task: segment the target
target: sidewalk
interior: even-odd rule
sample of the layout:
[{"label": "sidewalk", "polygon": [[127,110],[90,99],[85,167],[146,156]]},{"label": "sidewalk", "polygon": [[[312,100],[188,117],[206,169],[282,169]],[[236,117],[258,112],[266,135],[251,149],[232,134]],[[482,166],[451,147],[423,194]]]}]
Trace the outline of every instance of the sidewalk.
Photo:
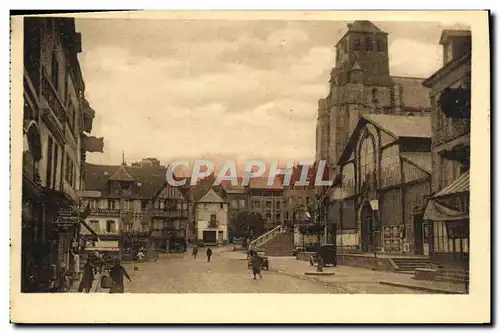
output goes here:
[{"label": "sidewalk", "polygon": [[290,257],[286,258],[276,258],[270,258],[270,270],[274,270],[286,274],[302,278],[309,279],[343,288],[348,292],[358,293],[357,286],[369,284],[377,284],[402,288],[402,287],[429,293],[465,293],[465,285],[450,282],[440,281],[415,280],[412,275],[382,271],[374,271],[369,269],[347,266],[326,267],[322,270],[326,273],[335,273],[335,275],[309,276],[305,276],[305,272],[316,272],[316,267],[310,266],[308,262],[296,260]]}]

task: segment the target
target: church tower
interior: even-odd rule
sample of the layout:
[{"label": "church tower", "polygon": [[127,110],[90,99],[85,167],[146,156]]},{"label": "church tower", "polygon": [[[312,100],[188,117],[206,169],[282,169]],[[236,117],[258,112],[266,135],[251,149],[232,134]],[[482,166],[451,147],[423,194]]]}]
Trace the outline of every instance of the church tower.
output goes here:
[{"label": "church tower", "polygon": [[329,158],[334,164],[339,157],[350,135],[354,129],[361,115],[367,113],[382,113],[384,109],[389,109],[391,105],[390,96],[393,83],[389,71],[388,40],[388,34],[369,21],[356,21],[348,25],[348,30],[336,45],[336,66],[331,72],[329,102],[330,121],[329,132]]}]

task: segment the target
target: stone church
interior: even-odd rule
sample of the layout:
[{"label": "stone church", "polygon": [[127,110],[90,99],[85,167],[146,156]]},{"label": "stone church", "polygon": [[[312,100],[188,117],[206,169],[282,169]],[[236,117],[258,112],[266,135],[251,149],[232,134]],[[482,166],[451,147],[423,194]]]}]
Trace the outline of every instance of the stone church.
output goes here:
[{"label": "stone church", "polygon": [[429,94],[429,90],[421,85],[425,78],[401,77],[391,76],[389,68],[388,34],[369,21],[356,21],[347,26],[348,30],[336,45],[336,63],[331,72],[329,95],[319,101],[316,135],[316,160],[327,160],[330,166],[334,166],[337,162],[344,147],[362,115],[369,114],[401,115],[414,116],[430,115],[431,108]]}]

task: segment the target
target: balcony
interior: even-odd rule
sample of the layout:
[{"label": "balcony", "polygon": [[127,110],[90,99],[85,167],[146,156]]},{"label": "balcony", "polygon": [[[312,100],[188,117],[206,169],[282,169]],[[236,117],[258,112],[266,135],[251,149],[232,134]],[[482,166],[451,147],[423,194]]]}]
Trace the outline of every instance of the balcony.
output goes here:
[{"label": "balcony", "polygon": [[451,126],[447,123],[437,129],[434,139],[433,145],[436,146],[441,144],[452,140],[465,135],[470,134],[470,119],[460,119],[452,118]]},{"label": "balcony", "polygon": [[50,78],[47,73],[44,67],[42,78],[42,94],[45,98],[48,104],[52,111],[60,122],[64,123],[66,116],[66,110],[63,103],[61,98],[60,98],[56,88],[53,85]]}]

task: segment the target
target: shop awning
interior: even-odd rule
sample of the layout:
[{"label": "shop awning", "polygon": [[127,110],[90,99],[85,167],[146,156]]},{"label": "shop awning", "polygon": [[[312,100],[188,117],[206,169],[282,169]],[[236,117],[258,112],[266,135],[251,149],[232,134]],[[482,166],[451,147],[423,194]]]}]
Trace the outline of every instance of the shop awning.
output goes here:
[{"label": "shop awning", "polygon": [[424,214],[424,220],[443,221],[451,221],[464,220],[470,218],[468,213],[455,210],[440,203],[435,200],[429,200],[429,201]]},{"label": "shop awning", "polygon": [[449,185],[431,197],[431,199],[443,197],[456,194],[464,193],[469,191],[470,189],[470,172],[468,171],[459,177]]}]

